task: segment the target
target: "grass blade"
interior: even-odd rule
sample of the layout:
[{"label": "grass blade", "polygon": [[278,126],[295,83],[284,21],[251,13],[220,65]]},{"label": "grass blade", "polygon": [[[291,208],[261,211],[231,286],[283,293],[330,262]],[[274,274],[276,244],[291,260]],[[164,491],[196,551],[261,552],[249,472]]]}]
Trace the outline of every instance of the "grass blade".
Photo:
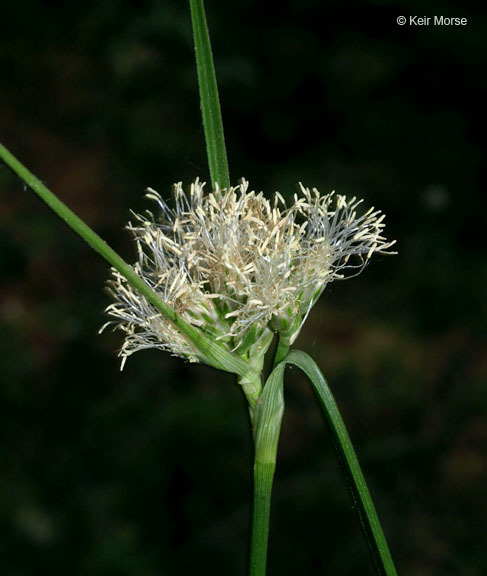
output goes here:
[{"label": "grass blade", "polygon": [[294,364],[304,372],[311,382],[317,395],[332,433],[336,450],[341,464],[346,476],[353,500],[359,513],[361,525],[368,544],[378,574],[386,576],[397,576],[396,570],[368,488],[346,428],[333,395],[320,369],[311,357],[302,351],[292,350],[282,363]]},{"label": "grass blade", "polygon": [[216,182],[222,188],[228,188],[230,184],[229,172],[219,98],[215,71],[203,0],[190,0],[190,6],[194,40],[199,90],[209,166],[212,189]]}]

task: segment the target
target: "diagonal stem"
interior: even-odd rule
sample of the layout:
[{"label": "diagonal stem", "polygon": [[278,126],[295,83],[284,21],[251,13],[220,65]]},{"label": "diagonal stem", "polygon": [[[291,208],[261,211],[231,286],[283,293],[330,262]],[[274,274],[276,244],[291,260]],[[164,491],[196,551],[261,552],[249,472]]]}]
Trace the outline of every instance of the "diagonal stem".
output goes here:
[{"label": "diagonal stem", "polygon": [[225,349],[218,343],[208,338],[197,328],[186,322],[136,273],[134,269],[119,256],[109,245],[72,211],[0,143],[0,158],[62,219],[89,245],[116,269],[183,334],[199,353],[200,359],[213,367],[240,375],[244,381],[256,382],[260,377],[249,364],[234,354]]}]

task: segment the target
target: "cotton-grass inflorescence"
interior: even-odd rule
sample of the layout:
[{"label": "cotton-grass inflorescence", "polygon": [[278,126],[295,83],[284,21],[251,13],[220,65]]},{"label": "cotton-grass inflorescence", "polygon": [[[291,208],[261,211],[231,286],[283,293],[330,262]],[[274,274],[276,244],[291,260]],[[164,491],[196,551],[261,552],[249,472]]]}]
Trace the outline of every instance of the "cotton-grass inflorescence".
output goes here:
[{"label": "cotton-grass inflorescence", "polygon": [[[154,190],[148,189],[147,197],[158,204],[158,213],[133,214],[135,220],[128,225],[137,245],[138,257],[134,270],[184,319],[241,356],[251,359],[253,354],[262,355],[268,348],[274,332],[279,332],[290,344],[294,342],[309,312],[329,282],[359,273],[366,265],[374,252],[387,253],[393,244],[382,235],[384,215],[372,208],[361,214],[356,211],[362,201],[332,193],[321,196],[317,190],[300,187],[300,193],[294,195],[294,204],[289,207],[278,192],[270,202],[262,193],[248,192],[248,182],[244,181],[238,186],[204,193],[204,184],[197,180],[186,195],[180,182],[174,186],[174,204],[172,208]],[[115,300],[107,309],[108,314],[116,318],[115,325],[127,334],[120,353],[124,361],[136,350],[153,347],[168,350],[191,361],[199,361],[198,351],[142,296],[117,271],[113,270],[109,289]]]}]

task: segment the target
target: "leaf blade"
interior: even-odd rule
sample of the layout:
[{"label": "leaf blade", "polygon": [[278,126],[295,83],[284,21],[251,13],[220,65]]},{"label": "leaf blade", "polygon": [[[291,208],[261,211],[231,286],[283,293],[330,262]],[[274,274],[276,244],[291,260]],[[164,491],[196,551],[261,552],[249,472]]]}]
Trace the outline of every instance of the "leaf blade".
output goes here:
[{"label": "leaf blade", "polygon": [[196,58],[198,83],[203,121],[207,150],[212,190],[216,182],[222,188],[230,188],[230,181],[227,156],[226,152],[222,119],[215,71],[203,0],[190,0],[190,7]]},{"label": "leaf blade", "polygon": [[307,354],[298,350],[291,350],[282,363],[293,364],[302,370],[310,380],[317,395],[331,431],[338,456],[347,479],[351,494],[358,511],[362,529],[378,574],[388,576],[398,576],[374,505],[354,449],[344,422],[332,393],[323,375],[314,360]]}]

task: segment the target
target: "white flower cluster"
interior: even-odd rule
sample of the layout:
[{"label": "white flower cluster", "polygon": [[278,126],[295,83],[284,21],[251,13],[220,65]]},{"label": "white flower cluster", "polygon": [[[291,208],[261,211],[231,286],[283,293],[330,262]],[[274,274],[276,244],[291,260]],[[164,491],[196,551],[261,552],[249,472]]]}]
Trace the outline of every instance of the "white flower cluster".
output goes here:
[{"label": "white flower cluster", "polygon": [[[241,355],[247,354],[258,341],[270,342],[271,330],[279,332],[291,343],[295,340],[306,317],[328,282],[361,272],[374,252],[386,253],[395,242],[389,242],[382,236],[384,215],[372,208],[361,215],[356,211],[361,201],[332,193],[324,196],[300,185],[300,194],[294,196],[294,204],[289,207],[277,191],[271,203],[262,193],[248,192],[248,182],[228,189],[217,189],[205,195],[204,184],[197,180],[186,195],[180,183],[174,186],[174,206],[170,207],[155,191],[149,188],[147,196],[158,204],[159,213],[134,214],[134,222],[127,226],[134,236],[138,252],[137,273],[183,318]],[[182,335],[116,271],[112,270],[111,292],[115,300],[106,311],[117,319],[116,326],[127,334],[120,354],[124,359],[135,351],[150,347],[165,349],[194,361],[198,359],[196,352]]]}]

